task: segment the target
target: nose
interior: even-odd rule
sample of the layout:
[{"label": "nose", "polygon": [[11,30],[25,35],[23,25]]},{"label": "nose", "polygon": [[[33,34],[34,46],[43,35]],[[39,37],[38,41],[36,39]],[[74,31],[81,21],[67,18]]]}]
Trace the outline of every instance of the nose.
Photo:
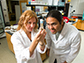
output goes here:
[{"label": "nose", "polygon": [[51,25],[48,27],[51,29],[54,27]]},{"label": "nose", "polygon": [[32,22],[31,27],[34,27],[34,24]]}]

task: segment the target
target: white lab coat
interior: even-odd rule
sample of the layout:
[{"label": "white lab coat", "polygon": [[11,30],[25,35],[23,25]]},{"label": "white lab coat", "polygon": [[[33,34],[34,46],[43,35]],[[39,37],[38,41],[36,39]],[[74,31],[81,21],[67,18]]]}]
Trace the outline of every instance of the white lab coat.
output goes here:
[{"label": "white lab coat", "polygon": [[54,63],[55,57],[57,59],[57,63],[64,63],[62,62],[67,61],[67,63],[70,63],[74,60],[78,53],[80,48],[81,38],[80,33],[73,25],[65,24],[64,25],[64,26],[59,36],[58,40],[56,40],[56,38],[55,34],[52,34],[46,26],[46,29],[47,33],[46,37],[47,47],[50,48],[49,62],[50,63]]},{"label": "white lab coat", "polygon": [[[33,55],[30,57],[30,54],[29,47],[31,44],[32,43],[27,36],[25,32],[21,29],[21,30],[18,31],[13,34],[11,38],[11,42],[12,42],[15,54],[16,60],[17,58],[17,63],[42,63],[42,62],[39,52],[41,53],[44,53],[46,51],[46,47],[45,50],[43,52],[40,50],[39,45],[39,43],[37,46],[35,50],[34,51]],[[32,42],[36,34],[36,32],[32,31],[31,34],[31,36]],[[20,34],[20,32],[21,32],[21,33]]]}]

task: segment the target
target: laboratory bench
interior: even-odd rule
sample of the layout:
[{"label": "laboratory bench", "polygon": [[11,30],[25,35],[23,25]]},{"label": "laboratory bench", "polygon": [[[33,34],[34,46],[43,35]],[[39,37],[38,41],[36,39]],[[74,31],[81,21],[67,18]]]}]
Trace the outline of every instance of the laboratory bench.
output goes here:
[{"label": "laboratory bench", "polygon": [[80,19],[79,18],[76,22],[76,19],[70,19],[68,20],[74,23],[72,25],[76,27],[77,29],[82,30],[84,31],[84,20]]}]

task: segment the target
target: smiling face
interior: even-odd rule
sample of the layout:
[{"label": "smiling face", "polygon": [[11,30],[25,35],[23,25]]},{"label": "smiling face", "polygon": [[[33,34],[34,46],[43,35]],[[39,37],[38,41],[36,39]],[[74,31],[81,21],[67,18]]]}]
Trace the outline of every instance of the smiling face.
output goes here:
[{"label": "smiling face", "polygon": [[30,32],[35,28],[36,24],[36,18],[34,17],[30,19],[27,23],[26,25],[24,22],[25,27],[28,33],[29,32]]},{"label": "smiling face", "polygon": [[54,34],[62,30],[63,20],[61,21],[61,25],[58,20],[52,17],[47,17],[46,21],[48,29],[50,30],[52,34]]},{"label": "smiling face", "polygon": [[38,24],[34,24],[38,22],[38,20],[37,16],[35,12],[31,10],[25,10],[27,11],[23,11],[25,12],[21,14],[23,15],[21,15],[18,23],[18,27],[17,30],[23,29],[26,33],[27,31],[31,32],[34,27],[34,31],[36,32],[38,26],[36,25]]}]

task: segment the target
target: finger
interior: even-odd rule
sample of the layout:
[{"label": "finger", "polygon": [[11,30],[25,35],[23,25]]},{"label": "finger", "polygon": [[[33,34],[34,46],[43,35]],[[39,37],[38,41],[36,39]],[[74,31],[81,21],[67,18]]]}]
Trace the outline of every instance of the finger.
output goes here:
[{"label": "finger", "polygon": [[41,34],[38,38],[37,36],[37,40],[40,41],[42,38]]},{"label": "finger", "polygon": [[40,38],[38,36],[37,40],[39,43]]},{"label": "finger", "polygon": [[46,30],[44,29],[43,37],[44,36],[45,38],[46,34]]},{"label": "finger", "polygon": [[44,28],[45,34],[47,33],[45,29]]},{"label": "finger", "polygon": [[41,31],[40,29],[36,35],[38,38],[41,34]]},{"label": "finger", "polygon": [[39,30],[43,30],[45,28],[41,27],[40,26]]},{"label": "finger", "polygon": [[44,28],[41,32],[41,34],[45,34],[46,32]]}]

